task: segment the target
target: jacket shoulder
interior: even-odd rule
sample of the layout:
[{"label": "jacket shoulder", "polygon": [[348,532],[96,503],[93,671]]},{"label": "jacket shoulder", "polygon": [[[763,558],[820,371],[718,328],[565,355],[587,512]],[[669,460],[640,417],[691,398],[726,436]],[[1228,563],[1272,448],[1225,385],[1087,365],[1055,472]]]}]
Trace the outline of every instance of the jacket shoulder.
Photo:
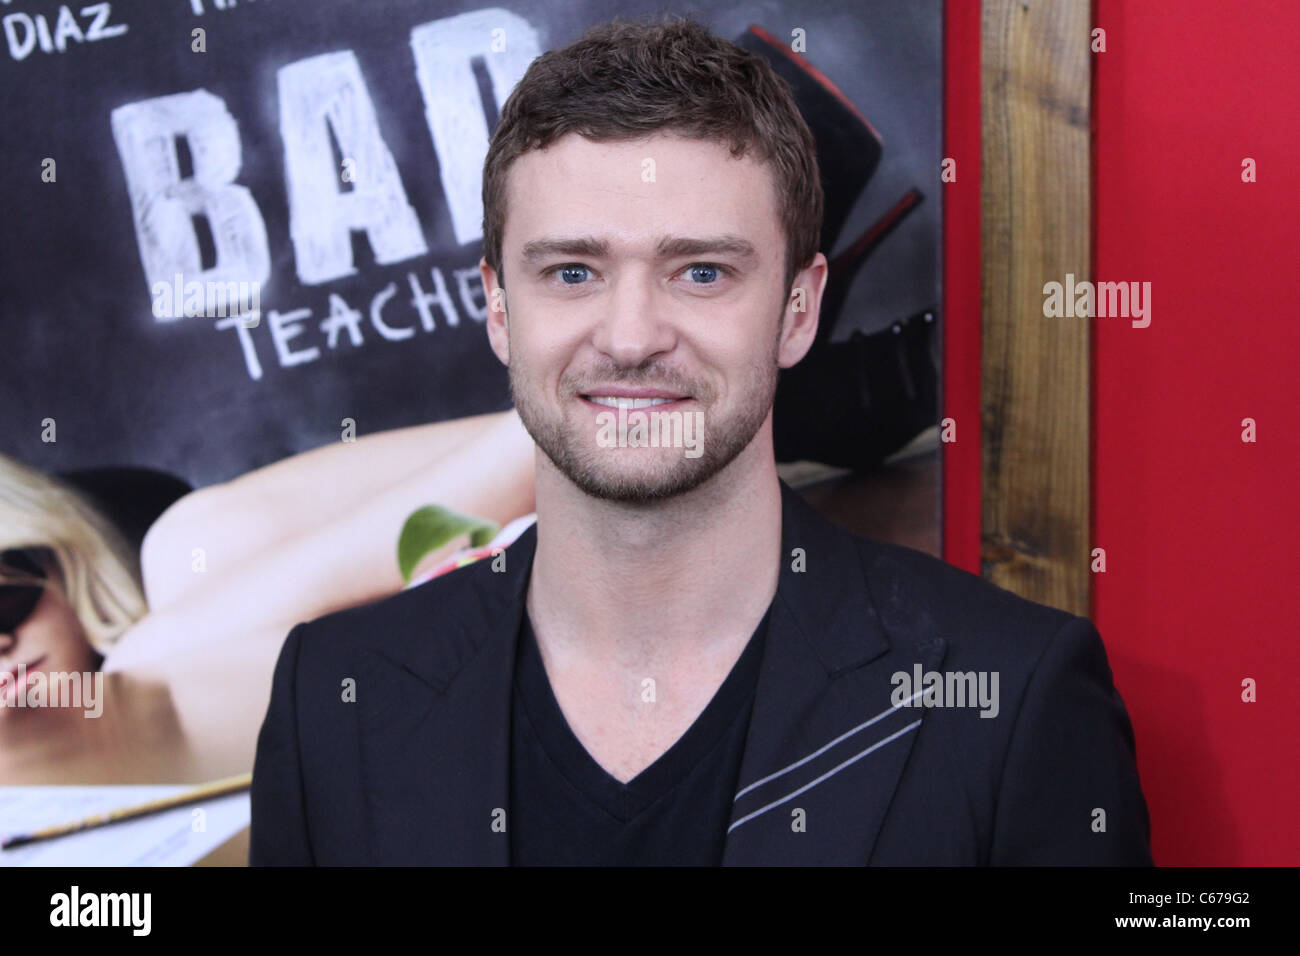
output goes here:
[{"label": "jacket shoulder", "polygon": [[299,624],[295,629],[310,652],[306,657],[324,668],[355,660],[358,652],[368,650],[400,657],[421,646],[430,647],[454,629],[447,626],[475,591],[476,574],[482,574],[481,562],[476,562],[410,588],[372,602],[335,611]]},{"label": "jacket shoulder", "polygon": [[861,560],[867,588],[886,628],[894,635],[911,635],[914,641],[921,643],[940,635],[951,649],[977,649],[983,653],[1000,651],[1021,658],[1041,651],[1076,615],[1022,597],[929,554],[914,549],[850,532]]}]

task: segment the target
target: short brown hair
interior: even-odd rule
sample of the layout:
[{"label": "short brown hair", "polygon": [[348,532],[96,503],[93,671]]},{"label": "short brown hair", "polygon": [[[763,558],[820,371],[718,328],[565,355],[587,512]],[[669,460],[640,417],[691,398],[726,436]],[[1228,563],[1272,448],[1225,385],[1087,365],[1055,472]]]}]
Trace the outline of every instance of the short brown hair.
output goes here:
[{"label": "short brown hair", "polygon": [[813,138],[788,86],[762,58],[716,36],[692,19],[666,19],[661,23],[615,21],[592,28],[570,46],[537,56],[504,104],[486,158],[483,178],[484,258],[504,284],[501,256],[506,210],[506,175],[512,162],[529,150],[542,149],[571,131],[595,142],[633,139],[667,130],[693,139],[726,141],[734,157],[742,158],[750,147],[772,169],[781,218],[786,236],[785,287],[789,292],[795,276],[818,254],[824,199]]}]

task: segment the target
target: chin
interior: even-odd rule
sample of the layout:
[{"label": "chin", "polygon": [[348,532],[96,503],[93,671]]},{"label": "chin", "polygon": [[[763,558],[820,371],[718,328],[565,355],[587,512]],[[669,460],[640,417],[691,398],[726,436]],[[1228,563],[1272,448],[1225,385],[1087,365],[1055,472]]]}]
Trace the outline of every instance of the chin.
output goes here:
[{"label": "chin", "polygon": [[605,500],[629,502],[650,502],[667,500],[690,491],[705,482],[711,475],[692,463],[688,465],[615,468],[597,466],[590,469],[566,473],[570,480],[588,495]]}]

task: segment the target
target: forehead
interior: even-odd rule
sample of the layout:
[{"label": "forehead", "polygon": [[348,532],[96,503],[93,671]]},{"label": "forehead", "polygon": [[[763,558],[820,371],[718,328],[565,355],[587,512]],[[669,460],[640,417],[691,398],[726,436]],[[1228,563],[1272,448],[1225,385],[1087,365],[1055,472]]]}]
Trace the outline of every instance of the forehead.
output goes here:
[{"label": "forehead", "polygon": [[615,246],[642,252],[662,236],[696,236],[706,233],[742,236],[758,247],[763,258],[774,258],[783,240],[773,174],[767,165],[755,160],[752,148],[742,159],[734,158],[725,144],[664,134],[617,142],[594,142],[570,133],[544,149],[525,152],[510,167],[507,182],[507,215],[502,241],[508,255],[517,255],[524,243],[543,235],[590,235],[609,239]]}]

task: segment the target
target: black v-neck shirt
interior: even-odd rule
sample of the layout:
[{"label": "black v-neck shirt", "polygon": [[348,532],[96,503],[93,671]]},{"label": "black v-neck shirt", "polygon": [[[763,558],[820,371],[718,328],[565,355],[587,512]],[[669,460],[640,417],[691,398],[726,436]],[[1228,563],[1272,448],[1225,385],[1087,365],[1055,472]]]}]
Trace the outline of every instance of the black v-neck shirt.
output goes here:
[{"label": "black v-neck shirt", "polygon": [[770,614],[770,607],[736,663],[700,716],[662,756],[624,785],[595,761],[572,732],[554,696],[526,610],[523,616],[514,673],[510,799],[507,821],[511,865],[719,865],[721,861]]}]

